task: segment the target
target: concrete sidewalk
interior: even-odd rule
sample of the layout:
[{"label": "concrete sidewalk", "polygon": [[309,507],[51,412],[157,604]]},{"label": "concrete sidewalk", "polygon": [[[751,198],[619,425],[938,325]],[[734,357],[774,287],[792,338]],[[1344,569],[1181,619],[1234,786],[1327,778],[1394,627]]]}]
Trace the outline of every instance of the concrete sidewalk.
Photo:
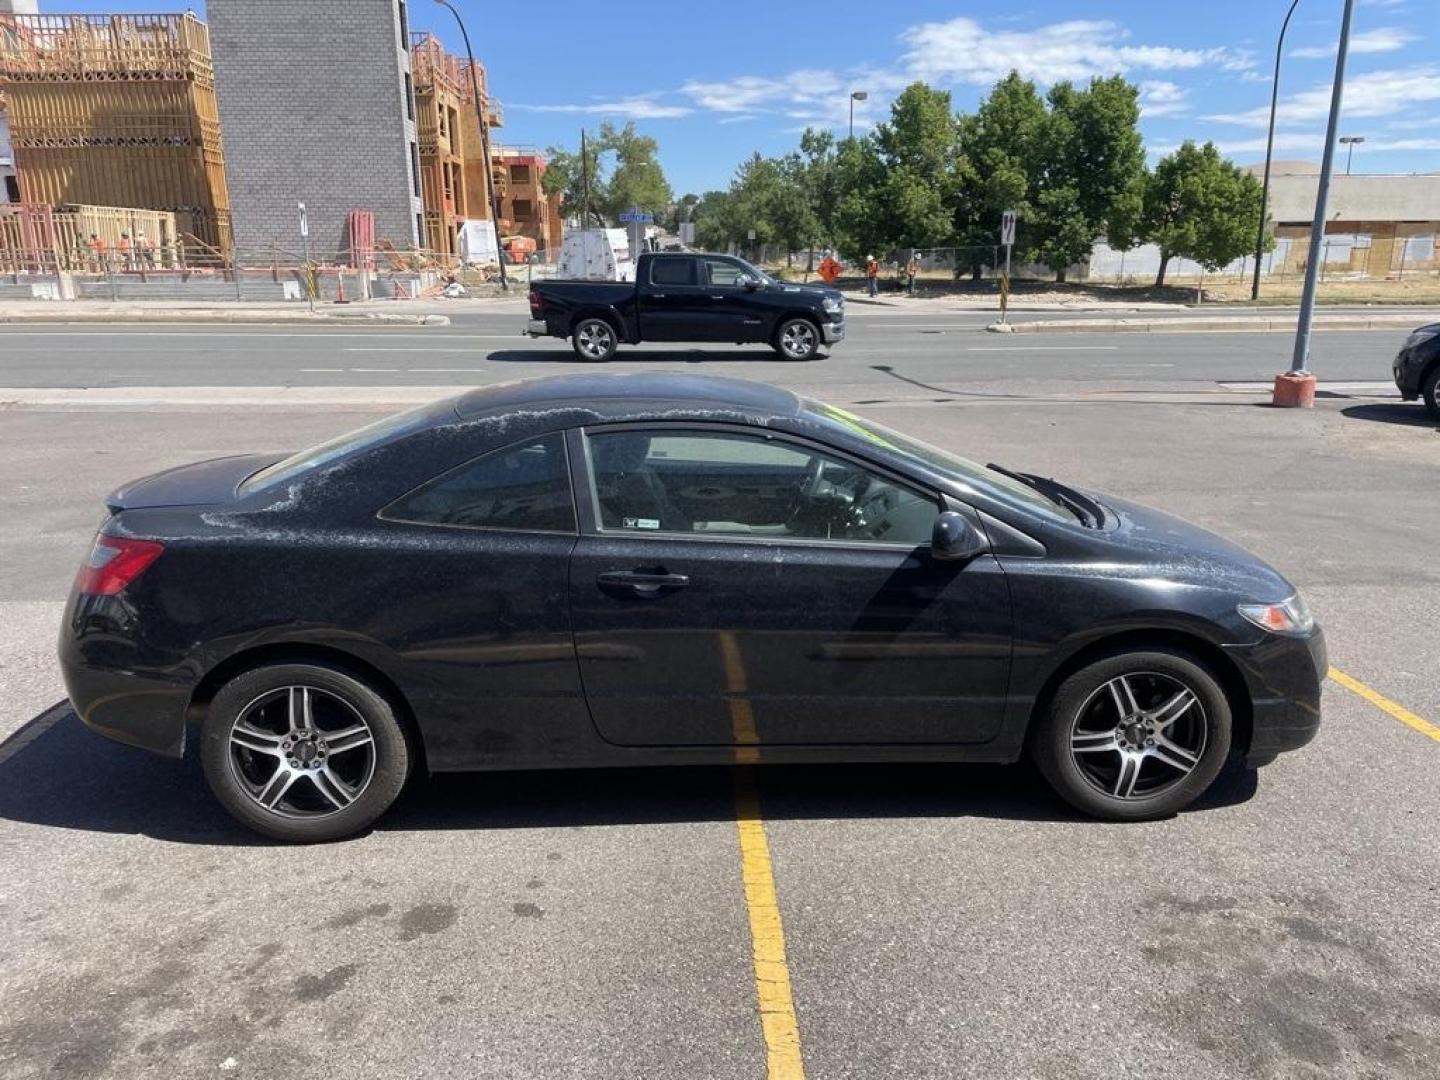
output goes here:
[{"label": "concrete sidewalk", "polygon": [[222,303],[208,302],[161,301],[116,303],[88,301],[39,301],[11,301],[0,303],[0,324],[35,323],[218,323],[265,325],[293,325],[434,326],[449,326],[449,317],[429,310],[397,310],[397,302],[375,301],[345,305],[319,304],[312,313],[302,302],[278,306],[239,302]]},{"label": "concrete sidewalk", "polygon": [[[1005,333],[1202,333],[1295,331],[1298,316],[1291,310],[1283,314],[1197,315],[1175,318],[1147,319],[1087,319],[1010,322],[1007,329],[996,323],[987,329]],[[1314,329],[1341,330],[1411,329],[1436,319],[1434,311],[1412,311],[1403,312],[1326,314],[1315,315]]]}]

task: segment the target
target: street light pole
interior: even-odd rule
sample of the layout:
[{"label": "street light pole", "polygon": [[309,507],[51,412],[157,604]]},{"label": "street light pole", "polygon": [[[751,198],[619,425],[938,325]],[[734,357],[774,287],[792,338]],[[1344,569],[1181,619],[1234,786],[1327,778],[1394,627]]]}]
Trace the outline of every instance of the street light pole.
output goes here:
[{"label": "street light pole", "polygon": [[1353,149],[1355,145],[1366,141],[1365,137],[1361,136],[1346,136],[1339,139],[1339,143],[1347,146],[1347,157],[1346,176],[1351,175],[1351,165],[1353,157]]},{"label": "street light pole", "polygon": [[1272,95],[1259,220],[1251,297],[1252,301],[1259,299],[1261,268],[1264,251],[1272,157],[1278,100],[1278,87],[1284,40],[1289,23],[1300,0],[1292,0],[1284,20],[1277,43],[1275,64],[1272,82]]},{"label": "street light pole", "polygon": [[868,97],[868,91],[861,90],[851,91],[849,98],[849,137],[852,141],[854,137],[854,103],[857,101],[865,101]]},{"label": "street light pole", "polygon": [[502,291],[508,292],[508,281],[500,232],[499,199],[495,188],[488,130],[476,72],[475,59],[466,27],[459,13],[448,0],[434,0],[452,13],[461,32],[470,66],[470,77],[484,160],[483,168],[489,190],[498,266]]},{"label": "street light pole", "polygon": [[1333,170],[1337,131],[1343,96],[1345,70],[1353,15],[1354,0],[1345,0],[1338,47],[1332,95],[1307,262],[1305,282],[1290,372],[1292,376],[1309,376],[1310,341],[1317,284],[1325,232],[1329,189]]}]

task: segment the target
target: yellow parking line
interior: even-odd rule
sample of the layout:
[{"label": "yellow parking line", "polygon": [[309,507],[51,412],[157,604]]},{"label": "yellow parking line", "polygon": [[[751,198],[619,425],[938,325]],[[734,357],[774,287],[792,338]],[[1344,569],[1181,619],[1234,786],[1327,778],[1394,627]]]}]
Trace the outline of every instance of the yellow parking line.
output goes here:
[{"label": "yellow parking line", "polygon": [[767,1080],[804,1080],[804,1069],[773,871],[752,764],[759,760],[758,734],[747,693],[748,681],[739,645],[732,631],[722,631],[719,636],[729,702],[737,765],[734,784],[736,816],[744,893],[752,941],[752,958],[763,1037],[767,1047]]},{"label": "yellow parking line", "polygon": [[1362,682],[1331,666],[1328,671],[1328,676],[1337,683],[1374,705],[1394,718],[1433,740],[1440,742],[1440,728],[1406,709]]}]

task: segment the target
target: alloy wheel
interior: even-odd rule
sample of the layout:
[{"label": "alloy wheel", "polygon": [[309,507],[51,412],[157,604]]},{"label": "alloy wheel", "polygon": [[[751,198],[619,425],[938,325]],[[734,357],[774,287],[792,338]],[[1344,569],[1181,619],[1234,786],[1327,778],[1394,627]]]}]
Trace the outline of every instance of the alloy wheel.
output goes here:
[{"label": "alloy wheel", "polygon": [[271,814],[292,818],[316,818],[338,813],[353,803],[369,786],[376,767],[375,734],[357,708],[330,691],[311,686],[293,685],[267,691],[241,709],[228,734],[229,764],[242,789],[256,805]]},{"label": "alloy wheel", "polygon": [[577,342],[583,354],[591,359],[603,359],[613,347],[613,335],[604,323],[590,322],[581,327],[577,335]]},{"label": "alloy wheel", "polygon": [[797,320],[786,325],[781,334],[781,347],[785,354],[791,358],[802,359],[810,355],[816,345],[816,335],[814,329],[806,322]]},{"label": "alloy wheel", "polygon": [[1098,687],[1077,710],[1070,729],[1070,750],[1075,766],[1087,782],[1107,796],[1124,800],[1150,799],[1175,787],[1193,772],[1205,754],[1208,724],[1203,704],[1194,690],[1174,676],[1146,670],[1119,675]]}]

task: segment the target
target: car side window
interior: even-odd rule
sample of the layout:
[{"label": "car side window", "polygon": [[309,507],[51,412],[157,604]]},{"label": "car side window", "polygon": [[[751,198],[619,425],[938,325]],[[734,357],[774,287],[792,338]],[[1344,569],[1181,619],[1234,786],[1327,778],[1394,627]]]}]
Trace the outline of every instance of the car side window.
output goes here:
[{"label": "car side window", "polygon": [[733,288],[738,287],[739,279],[744,273],[740,266],[727,260],[713,259],[705,259],[704,265],[708,282],[712,287]]},{"label": "car side window", "polygon": [[939,507],[936,499],[844,458],[784,440],[736,433],[670,430],[634,430],[586,433],[601,530],[622,533],[662,532],[774,539],[805,539],[922,546],[929,543]]},{"label": "car side window", "polygon": [[453,469],[386,506],[380,513],[383,518],[420,524],[539,532],[576,533],[577,527],[563,435],[558,433],[492,451]]},{"label": "car side window", "polygon": [[696,285],[695,274],[695,260],[691,258],[662,257],[653,259],[651,263],[650,280],[653,285],[686,286]]}]

